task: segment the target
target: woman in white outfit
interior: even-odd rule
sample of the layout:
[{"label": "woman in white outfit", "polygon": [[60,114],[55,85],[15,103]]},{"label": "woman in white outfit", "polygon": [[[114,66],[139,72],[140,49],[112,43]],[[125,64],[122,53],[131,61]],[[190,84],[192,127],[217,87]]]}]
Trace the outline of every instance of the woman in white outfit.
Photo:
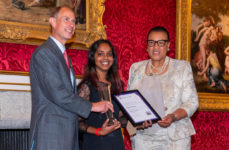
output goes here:
[{"label": "woman in white outfit", "polygon": [[[150,59],[142,61],[132,64],[129,74],[128,90],[137,89],[140,91],[150,104],[154,104],[154,95],[149,93],[155,93],[151,91],[157,90],[162,91],[163,109],[157,110],[159,108],[155,108],[161,116],[162,120],[161,120],[154,124],[150,121],[145,121],[141,126],[137,126],[136,135],[131,138],[132,142],[132,150],[189,150],[191,146],[191,135],[196,134],[190,118],[197,109],[198,107],[198,97],[193,78],[192,70],[189,62],[181,60],[172,59],[166,56],[168,50],[170,45],[169,34],[167,30],[164,27],[158,26],[150,30],[147,37],[147,43],[148,47],[147,49]],[[156,88],[152,85],[159,82],[160,87]]]}]

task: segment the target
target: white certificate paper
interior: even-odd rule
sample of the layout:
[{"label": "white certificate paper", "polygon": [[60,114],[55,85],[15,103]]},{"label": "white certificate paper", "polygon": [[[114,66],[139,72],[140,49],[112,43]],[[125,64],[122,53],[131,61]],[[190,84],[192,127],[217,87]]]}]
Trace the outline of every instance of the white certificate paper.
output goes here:
[{"label": "white certificate paper", "polygon": [[160,117],[157,113],[150,105],[140,93],[138,90],[134,90],[130,91],[124,92],[118,95],[114,95],[114,96],[120,105],[128,115],[130,119],[131,122],[135,125],[140,124],[146,120],[151,120],[155,122],[161,119]]}]

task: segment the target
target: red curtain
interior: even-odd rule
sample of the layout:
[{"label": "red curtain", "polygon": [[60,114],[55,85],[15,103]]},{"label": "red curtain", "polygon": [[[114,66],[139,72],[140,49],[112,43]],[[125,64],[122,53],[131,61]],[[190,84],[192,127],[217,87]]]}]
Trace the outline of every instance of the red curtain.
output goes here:
[{"label": "red curtain", "polygon": [[[125,83],[126,84],[128,80],[128,72],[132,63],[148,58],[146,51],[146,36],[149,29],[156,25],[161,25],[167,28],[170,33],[171,44],[170,48],[171,50],[168,55],[173,58],[175,57],[175,33],[176,19],[175,21],[176,13],[176,0],[107,0],[105,3],[106,10],[104,14],[103,21],[106,26],[107,38],[114,44],[118,57],[120,72]],[[197,134],[192,137],[192,150],[229,150],[229,112],[209,112],[199,111],[201,112],[196,112],[192,118]],[[29,61],[33,51],[37,46],[18,44],[0,43],[0,70],[15,71],[28,71]],[[73,50],[69,49],[68,53],[71,58],[77,75],[81,75],[87,60],[87,56],[88,52],[83,50]],[[126,149],[130,150],[130,142],[127,133],[126,144]]]}]

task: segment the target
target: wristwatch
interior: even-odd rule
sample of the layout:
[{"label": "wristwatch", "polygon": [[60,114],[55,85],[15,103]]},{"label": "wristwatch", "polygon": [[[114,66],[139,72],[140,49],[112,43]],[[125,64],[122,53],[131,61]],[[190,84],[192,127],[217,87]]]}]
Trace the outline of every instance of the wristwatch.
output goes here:
[{"label": "wristwatch", "polygon": [[173,114],[173,122],[177,121],[177,117],[175,113],[171,113],[172,116]]}]

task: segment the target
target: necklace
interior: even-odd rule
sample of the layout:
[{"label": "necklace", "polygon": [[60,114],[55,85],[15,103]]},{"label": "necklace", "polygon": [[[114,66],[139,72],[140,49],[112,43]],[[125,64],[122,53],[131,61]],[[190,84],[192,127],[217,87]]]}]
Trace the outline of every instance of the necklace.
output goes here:
[{"label": "necklace", "polygon": [[[170,58],[168,57],[167,56],[163,64],[160,68],[154,67],[156,66],[153,66],[151,58],[148,63],[149,74],[150,76],[155,75],[161,74],[165,69],[166,67],[169,63]],[[153,73],[151,67],[156,70],[158,71],[155,73]]]}]

